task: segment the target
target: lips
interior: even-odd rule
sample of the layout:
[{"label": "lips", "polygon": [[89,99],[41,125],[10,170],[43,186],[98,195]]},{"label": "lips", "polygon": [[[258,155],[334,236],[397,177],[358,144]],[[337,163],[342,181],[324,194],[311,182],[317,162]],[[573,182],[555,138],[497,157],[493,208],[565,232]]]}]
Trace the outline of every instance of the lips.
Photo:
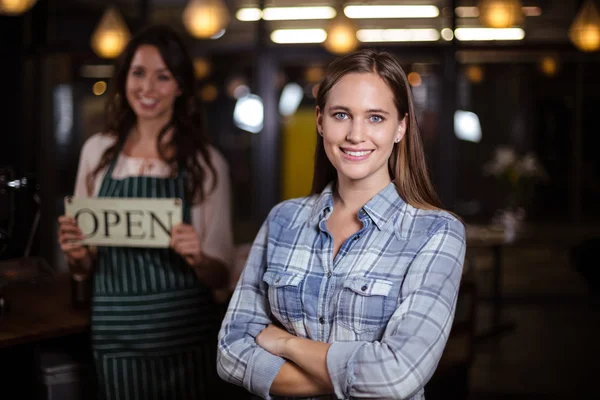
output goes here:
[{"label": "lips", "polygon": [[368,158],[370,155],[375,150],[369,149],[358,149],[340,148],[341,151],[344,157],[344,158],[355,161],[362,160]]}]

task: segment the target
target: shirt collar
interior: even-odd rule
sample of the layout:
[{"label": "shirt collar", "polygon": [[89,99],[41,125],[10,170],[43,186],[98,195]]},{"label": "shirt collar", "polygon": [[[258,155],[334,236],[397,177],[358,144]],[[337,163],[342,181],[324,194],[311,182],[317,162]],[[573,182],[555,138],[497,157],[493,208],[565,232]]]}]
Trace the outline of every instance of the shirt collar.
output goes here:
[{"label": "shirt collar", "polygon": [[[392,218],[405,203],[398,193],[394,182],[391,182],[366,203],[359,212],[359,219],[363,211],[373,222],[379,230]],[[314,204],[311,213],[311,221],[318,223],[324,216],[325,211],[333,209],[333,183],[329,183],[321,193]]]},{"label": "shirt collar", "polygon": [[383,227],[393,216],[394,216],[405,203],[398,193],[394,182],[391,182],[366,203],[361,210],[367,214],[380,231]]},{"label": "shirt collar", "polygon": [[314,204],[311,211],[310,220],[317,223],[322,219],[326,210],[331,210],[333,207],[333,183],[329,183],[321,193]]}]

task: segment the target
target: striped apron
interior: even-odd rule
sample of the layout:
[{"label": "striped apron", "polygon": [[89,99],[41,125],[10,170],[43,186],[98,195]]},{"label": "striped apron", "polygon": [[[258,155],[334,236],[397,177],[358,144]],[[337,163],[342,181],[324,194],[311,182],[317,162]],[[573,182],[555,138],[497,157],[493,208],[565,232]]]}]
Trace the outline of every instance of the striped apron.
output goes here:
[{"label": "striped apron", "polygon": [[[91,322],[92,344],[98,381],[98,397],[103,400],[144,399],[203,399],[212,397],[220,380],[216,373],[216,339],[220,320],[211,291],[200,283],[192,270],[180,256],[168,249],[113,247],[99,247],[97,267],[95,272]],[[185,172],[181,172],[175,178],[135,177],[113,180],[112,175],[116,162],[116,156],[104,177],[98,197],[184,198]],[[183,221],[190,223],[190,207],[184,200]]]}]

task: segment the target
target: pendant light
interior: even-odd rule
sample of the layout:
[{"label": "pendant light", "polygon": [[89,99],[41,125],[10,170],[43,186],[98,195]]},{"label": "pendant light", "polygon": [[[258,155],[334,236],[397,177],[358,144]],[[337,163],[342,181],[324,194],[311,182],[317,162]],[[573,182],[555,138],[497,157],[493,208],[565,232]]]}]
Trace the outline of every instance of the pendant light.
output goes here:
[{"label": "pendant light", "polygon": [[523,15],[521,2],[518,0],[480,0],[478,4],[479,12],[479,19],[484,26],[492,28],[508,28],[520,24],[523,19]]},{"label": "pendant light", "polygon": [[95,53],[100,57],[109,59],[118,57],[128,43],[131,36],[128,28],[120,14],[116,8],[111,6],[106,10],[94,32],[91,39],[91,46]]},{"label": "pendant light", "polygon": [[223,0],[190,0],[183,13],[183,23],[187,31],[194,37],[201,39],[210,38],[226,28],[229,22],[229,12]]}]

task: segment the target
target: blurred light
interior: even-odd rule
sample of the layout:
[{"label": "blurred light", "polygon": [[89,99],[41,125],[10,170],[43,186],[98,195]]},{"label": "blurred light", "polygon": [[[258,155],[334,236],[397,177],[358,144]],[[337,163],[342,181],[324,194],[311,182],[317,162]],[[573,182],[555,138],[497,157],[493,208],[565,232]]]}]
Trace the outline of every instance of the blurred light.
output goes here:
[{"label": "blurred light", "polygon": [[270,36],[272,41],[279,44],[308,43],[323,43],[327,37],[327,33],[322,29],[280,29],[272,32]]},{"label": "blurred light", "polygon": [[33,7],[37,0],[0,0],[0,14],[5,15],[15,16],[20,15],[26,12]]},{"label": "blurred light", "polygon": [[354,50],[358,47],[358,43],[356,26],[352,21],[342,14],[340,14],[327,26],[327,37],[324,43],[324,47],[330,52],[336,54],[343,54],[348,53]]},{"label": "blurred light", "polygon": [[439,32],[435,29],[362,29],[357,32],[358,39],[362,42],[410,42],[433,41],[439,40],[440,36]]},{"label": "blurred light", "polygon": [[200,38],[210,38],[218,33],[228,25],[229,21],[229,12],[223,0],[190,0],[184,10],[182,17],[183,23],[186,29],[193,37]]},{"label": "blurred light", "polygon": [[288,83],[284,88],[281,95],[279,103],[279,110],[280,114],[284,116],[288,116],[293,115],[296,111],[302,100],[304,96],[303,90],[301,86],[296,83]]},{"label": "blurred light", "polygon": [[226,32],[226,29],[224,28],[212,36],[211,35],[210,39],[215,40],[220,38],[223,37]]},{"label": "blurred light", "polygon": [[238,20],[246,22],[251,21],[257,21],[262,18],[269,21],[290,20],[314,20],[330,19],[334,18],[337,14],[334,8],[326,6],[311,7],[309,6],[303,6],[299,7],[266,7],[263,12],[258,8],[242,8],[237,11],[236,16]]},{"label": "blurred light", "polygon": [[236,13],[236,18],[240,21],[248,22],[253,21],[257,21],[261,19],[262,15],[262,11],[258,8],[240,8]]},{"label": "blurred light", "polygon": [[271,21],[284,20],[294,20],[331,19],[335,17],[337,13],[334,8],[325,6],[321,7],[268,7],[263,10],[263,19]]},{"label": "blurred light", "polygon": [[263,129],[264,115],[264,108],[262,100],[259,96],[250,94],[237,100],[234,110],[233,117],[235,125],[241,129],[245,130],[252,133],[258,133]]},{"label": "blurred light", "polygon": [[540,63],[540,68],[544,75],[548,76],[549,77],[553,77],[557,74],[558,70],[558,63],[556,59],[556,58],[550,56],[547,56],[543,57]]},{"label": "blurred light", "polygon": [[114,65],[83,65],[80,72],[80,75],[85,78],[108,78],[112,77],[114,69]]},{"label": "blurred light", "polygon": [[441,35],[444,40],[449,41],[453,39],[454,38],[454,34],[451,28],[443,28],[441,31]]},{"label": "blurred light", "polygon": [[478,117],[475,113],[461,110],[457,110],[454,115],[454,126],[455,134],[459,139],[463,140],[477,143],[481,141],[482,134],[480,122]]},{"label": "blurred light", "polygon": [[409,82],[412,87],[416,87],[420,86],[422,82],[422,78],[420,74],[416,72],[410,72],[407,77],[407,78]]},{"label": "blurred light", "polygon": [[54,118],[56,122],[55,134],[58,145],[66,146],[70,141],[70,137],[72,134],[74,109],[73,90],[70,85],[62,84],[61,85],[57,85],[53,92],[54,100]]},{"label": "blurred light", "polygon": [[459,6],[461,7],[456,7],[455,12],[458,18],[474,18],[479,17],[479,11],[478,7],[474,6]]},{"label": "blurred light", "polygon": [[92,90],[94,94],[94,95],[99,96],[105,93],[107,88],[107,85],[105,81],[97,81],[93,86]]},{"label": "blurred light", "polygon": [[200,93],[200,98],[205,102],[211,102],[217,99],[218,95],[218,88],[213,84],[208,84],[201,88]]},{"label": "blurred light", "polygon": [[206,58],[200,57],[193,59],[193,65],[196,79],[203,79],[209,76],[211,72],[211,66],[209,62]]},{"label": "blurred light", "polygon": [[305,78],[307,82],[311,83],[315,83],[320,82],[323,78],[325,74],[325,72],[323,68],[319,66],[311,66],[306,69],[305,74]]},{"label": "blurred light", "polygon": [[247,96],[250,92],[250,88],[246,85],[242,84],[244,85],[237,86],[233,91],[233,97],[237,99]]},{"label": "blurred light", "polygon": [[471,83],[477,84],[483,81],[484,73],[483,75],[483,70],[480,66],[476,65],[472,65],[468,66],[465,72],[468,79]]},{"label": "blurred light", "polygon": [[344,8],[344,13],[348,18],[357,19],[368,19],[411,18],[435,18],[439,16],[439,10],[436,6],[430,5],[352,5]]},{"label": "blurred light", "polygon": [[458,28],[455,32],[456,38],[461,41],[488,41],[503,40],[507,41],[512,40],[522,40],[525,36],[524,30],[520,28]]},{"label": "blurred light", "polygon": [[239,76],[237,76],[230,79],[226,86],[226,91],[228,96],[232,98],[239,98],[249,94],[250,91],[248,87],[244,78]]},{"label": "blurred light", "polygon": [[522,6],[519,0],[480,0],[478,5],[479,9],[479,17],[482,24],[487,27],[494,28],[507,28],[519,24],[523,18]]},{"label": "blurred light", "polygon": [[587,52],[593,52],[600,49],[600,17],[596,7],[592,1],[586,0],[586,1],[574,20],[569,30],[569,37],[575,46],[582,51]]},{"label": "blurred light", "polygon": [[522,7],[522,11],[525,16],[530,17],[540,16],[542,15],[542,11],[540,7],[534,6],[529,6],[525,7],[526,6]]},{"label": "blurred light", "polygon": [[106,10],[94,32],[91,39],[91,47],[98,56],[105,58],[117,58],[130,40],[130,33],[118,10],[112,6]]},{"label": "blurred light", "polygon": [[[474,6],[461,6],[455,8],[456,15],[460,18],[476,18],[480,15],[478,7]],[[541,8],[536,6],[525,6],[521,8],[521,10],[524,16],[531,17],[541,16],[542,12]]]}]

